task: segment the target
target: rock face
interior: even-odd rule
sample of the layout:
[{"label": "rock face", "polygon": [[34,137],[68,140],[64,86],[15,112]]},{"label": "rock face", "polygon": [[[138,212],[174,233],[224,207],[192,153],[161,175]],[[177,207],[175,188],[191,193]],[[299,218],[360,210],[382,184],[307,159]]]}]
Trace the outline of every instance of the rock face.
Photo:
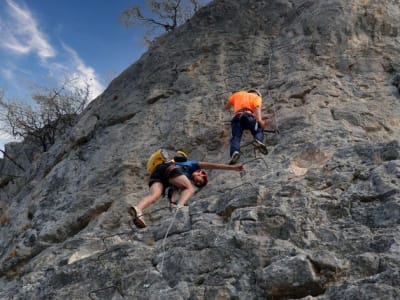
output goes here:
[{"label": "rock face", "polygon": [[[0,186],[0,299],[359,299],[400,299],[400,293],[400,104],[400,98],[393,79],[400,70],[400,7],[397,0],[216,0],[198,12],[192,19],[172,33],[158,38],[146,53],[112,82],[104,93],[89,105],[74,127],[57,141],[49,151],[34,159],[30,166],[24,163],[24,171],[15,167],[18,176]],[[241,161],[246,167],[246,172],[211,171],[209,185],[196,193],[187,206],[175,216],[169,211],[166,199],[162,199],[146,211],[147,229],[138,230],[133,226],[126,209],[127,205],[135,203],[148,192],[145,164],[150,153],[160,147],[185,149],[193,159],[212,162],[227,162],[230,136],[230,114],[222,110],[231,91],[248,87],[258,88],[264,95],[264,112],[269,113],[271,126],[279,129],[280,134],[266,133],[269,154],[265,157],[248,146],[252,136],[244,134]]]}]

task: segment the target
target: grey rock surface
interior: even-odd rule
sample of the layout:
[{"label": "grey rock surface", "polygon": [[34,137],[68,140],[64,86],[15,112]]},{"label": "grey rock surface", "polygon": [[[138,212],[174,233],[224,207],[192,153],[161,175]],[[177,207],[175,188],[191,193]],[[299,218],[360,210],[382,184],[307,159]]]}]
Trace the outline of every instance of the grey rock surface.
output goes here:
[{"label": "grey rock surface", "polygon": [[[400,7],[397,0],[236,0],[217,0],[202,9],[188,22],[171,33],[159,37],[142,57],[112,81],[103,94],[93,101],[79,117],[77,124],[57,141],[47,152],[39,155],[27,146],[8,146],[8,152],[25,170],[3,159],[0,164],[0,299],[391,299],[400,299],[400,97],[393,79],[400,70]],[[266,138],[269,154],[265,157],[250,147],[251,135],[244,134],[241,159],[246,172],[210,171],[210,184],[196,193],[187,206],[174,216],[169,210],[167,200],[162,199],[146,211],[147,228],[140,230],[134,228],[126,208],[147,194],[146,160],[151,153],[160,147],[185,149],[194,160],[214,162],[229,162],[230,114],[222,109],[231,91],[256,86],[263,94],[264,104],[263,111],[268,114],[271,128],[278,128],[280,133],[267,133]]]}]

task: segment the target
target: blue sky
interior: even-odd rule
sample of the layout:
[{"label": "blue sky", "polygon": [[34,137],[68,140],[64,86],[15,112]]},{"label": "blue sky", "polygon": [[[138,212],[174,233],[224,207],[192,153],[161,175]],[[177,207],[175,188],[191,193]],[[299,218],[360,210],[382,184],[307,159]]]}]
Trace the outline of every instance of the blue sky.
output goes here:
[{"label": "blue sky", "polygon": [[[143,34],[143,29],[131,27],[126,29],[118,20],[122,10],[136,4],[142,5],[144,1],[114,0],[0,0],[0,89],[4,91],[6,99],[18,99],[29,102],[32,86],[37,85],[49,87],[55,87],[68,78],[79,78],[77,84],[90,80],[92,97],[98,96],[106,87],[110,81],[140,57],[147,48],[142,38]],[[3,144],[11,139],[0,132],[0,149],[3,150]]]}]

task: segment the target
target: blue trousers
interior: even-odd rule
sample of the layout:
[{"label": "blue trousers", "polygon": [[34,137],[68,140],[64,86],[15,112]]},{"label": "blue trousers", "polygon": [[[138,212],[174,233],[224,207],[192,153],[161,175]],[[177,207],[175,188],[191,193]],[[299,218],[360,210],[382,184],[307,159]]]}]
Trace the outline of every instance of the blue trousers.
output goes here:
[{"label": "blue trousers", "polygon": [[256,120],[252,114],[245,113],[235,115],[231,121],[231,125],[232,133],[230,148],[230,153],[231,157],[235,151],[240,151],[240,144],[242,136],[244,130],[249,130],[255,139],[263,142],[264,138],[264,134],[263,130]]}]

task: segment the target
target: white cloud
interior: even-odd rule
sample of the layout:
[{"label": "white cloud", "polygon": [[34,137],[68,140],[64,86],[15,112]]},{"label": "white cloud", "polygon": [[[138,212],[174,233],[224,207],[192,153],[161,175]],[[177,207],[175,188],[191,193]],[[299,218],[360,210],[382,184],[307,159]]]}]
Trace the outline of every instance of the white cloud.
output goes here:
[{"label": "white cloud", "polygon": [[1,71],[2,76],[9,81],[12,81],[14,78],[14,73],[11,69],[7,68],[3,68]]},{"label": "white cloud", "polygon": [[[2,150],[4,151],[4,145],[10,142],[18,141],[15,138],[4,132],[0,130],[0,150]],[[0,158],[3,157],[3,153],[0,151]]]},{"label": "white cloud", "polygon": [[64,80],[70,81],[71,79],[74,83],[74,87],[83,88],[89,83],[90,98],[91,100],[100,95],[104,91],[104,87],[101,83],[95,71],[92,67],[86,65],[84,61],[80,58],[78,54],[75,50],[63,43],[63,48],[65,52],[65,61],[61,62],[57,62],[57,61],[50,63],[46,66],[50,72],[50,76],[54,78],[58,78],[61,84]]},{"label": "white cloud", "polygon": [[70,56],[72,61],[73,71],[75,68],[75,71],[69,75],[73,78],[78,77],[81,85],[80,87],[84,87],[85,83],[90,83],[90,90],[92,98],[96,97],[102,93],[104,89],[104,87],[100,82],[97,77],[95,70],[91,67],[87,66],[78,55],[76,51],[69,47],[64,45],[66,51]]},{"label": "white cloud", "polygon": [[28,9],[17,4],[11,0],[7,0],[9,16],[12,19],[9,26],[1,23],[0,29],[1,47],[5,48],[17,54],[27,54],[33,52],[37,54],[42,59],[50,58],[55,56],[56,52],[46,39],[43,33],[39,29],[36,21]]},{"label": "white cloud", "polygon": [[[0,48],[6,49],[14,54],[23,55],[33,53],[37,54],[40,59],[41,66],[47,70],[50,79],[62,84],[67,80],[73,80],[77,88],[83,88],[88,82],[90,90],[90,99],[93,99],[103,92],[104,87],[95,71],[92,67],[86,65],[75,50],[61,42],[62,47],[56,51],[54,47],[47,40],[44,33],[39,30],[39,23],[33,16],[29,9],[21,4],[19,5],[13,0],[5,0],[7,4],[7,14],[6,18],[0,19]],[[16,66],[13,68],[4,69],[0,72],[6,80],[16,79],[11,75],[15,74]],[[36,73],[36,77],[31,80],[36,81],[40,75]],[[35,83],[40,84],[40,82]]]}]

